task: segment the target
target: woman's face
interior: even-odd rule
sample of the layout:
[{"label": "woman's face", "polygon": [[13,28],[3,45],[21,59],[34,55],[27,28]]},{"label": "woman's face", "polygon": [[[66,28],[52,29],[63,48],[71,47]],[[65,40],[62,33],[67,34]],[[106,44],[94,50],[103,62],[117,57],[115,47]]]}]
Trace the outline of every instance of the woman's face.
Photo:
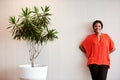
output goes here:
[{"label": "woman's face", "polygon": [[93,28],[94,32],[96,33],[100,33],[102,28],[101,24],[100,23],[96,23]]}]

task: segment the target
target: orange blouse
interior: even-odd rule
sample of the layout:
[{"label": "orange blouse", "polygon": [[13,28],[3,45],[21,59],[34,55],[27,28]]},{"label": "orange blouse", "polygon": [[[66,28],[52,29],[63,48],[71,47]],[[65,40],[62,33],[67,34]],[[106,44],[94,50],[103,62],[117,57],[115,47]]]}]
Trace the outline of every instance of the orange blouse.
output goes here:
[{"label": "orange blouse", "polygon": [[105,65],[108,65],[110,68],[110,59],[109,54],[112,49],[113,49],[114,45],[114,43],[111,39],[108,34],[103,34],[102,32],[100,40],[98,40],[98,36],[95,34],[88,35],[86,39],[82,42],[82,44],[86,51],[86,54],[88,58],[88,64],[87,62],[88,66],[90,64]]}]

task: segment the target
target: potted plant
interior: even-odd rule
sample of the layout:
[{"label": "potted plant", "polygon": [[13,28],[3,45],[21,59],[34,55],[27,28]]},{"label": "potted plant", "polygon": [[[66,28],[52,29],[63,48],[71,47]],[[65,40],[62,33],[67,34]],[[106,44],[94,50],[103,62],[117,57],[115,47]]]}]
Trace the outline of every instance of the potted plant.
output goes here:
[{"label": "potted plant", "polygon": [[11,33],[12,33],[13,39],[19,40],[23,39],[21,40],[27,40],[25,41],[29,42],[30,46],[29,53],[31,65],[32,70],[34,67],[35,69],[35,60],[38,56],[39,55],[41,50],[42,50],[42,48],[48,41],[52,41],[58,38],[57,35],[58,32],[54,29],[49,26],[50,24],[50,20],[51,20],[50,18],[51,14],[49,13],[50,9],[49,6],[44,6],[46,7],[41,7],[40,11],[38,7],[35,7],[32,9],[25,7],[27,8],[22,8],[22,12],[18,17],[17,19],[15,16],[10,16],[9,20],[10,26],[7,28],[10,29]]}]

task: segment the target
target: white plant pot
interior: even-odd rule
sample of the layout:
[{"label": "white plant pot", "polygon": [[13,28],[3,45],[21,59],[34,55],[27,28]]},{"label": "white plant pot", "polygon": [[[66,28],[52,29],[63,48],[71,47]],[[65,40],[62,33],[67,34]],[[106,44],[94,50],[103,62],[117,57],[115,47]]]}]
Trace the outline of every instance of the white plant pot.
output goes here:
[{"label": "white plant pot", "polygon": [[48,66],[43,66],[39,67],[35,66],[37,67],[31,67],[31,65],[20,65],[19,68],[20,68],[19,73],[20,71],[20,80],[46,80],[47,76],[47,74]]}]

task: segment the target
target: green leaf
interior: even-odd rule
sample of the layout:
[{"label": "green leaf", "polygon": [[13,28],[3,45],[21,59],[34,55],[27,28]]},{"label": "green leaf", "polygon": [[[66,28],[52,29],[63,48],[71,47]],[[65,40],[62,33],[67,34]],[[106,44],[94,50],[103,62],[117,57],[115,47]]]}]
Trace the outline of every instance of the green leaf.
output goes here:
[{"label": "green leaf", "polygon": [[11,16],[9,17],[9,21],[11,24],[15,24],[16,23],[16,19],[14,15],[13,17]]}]

